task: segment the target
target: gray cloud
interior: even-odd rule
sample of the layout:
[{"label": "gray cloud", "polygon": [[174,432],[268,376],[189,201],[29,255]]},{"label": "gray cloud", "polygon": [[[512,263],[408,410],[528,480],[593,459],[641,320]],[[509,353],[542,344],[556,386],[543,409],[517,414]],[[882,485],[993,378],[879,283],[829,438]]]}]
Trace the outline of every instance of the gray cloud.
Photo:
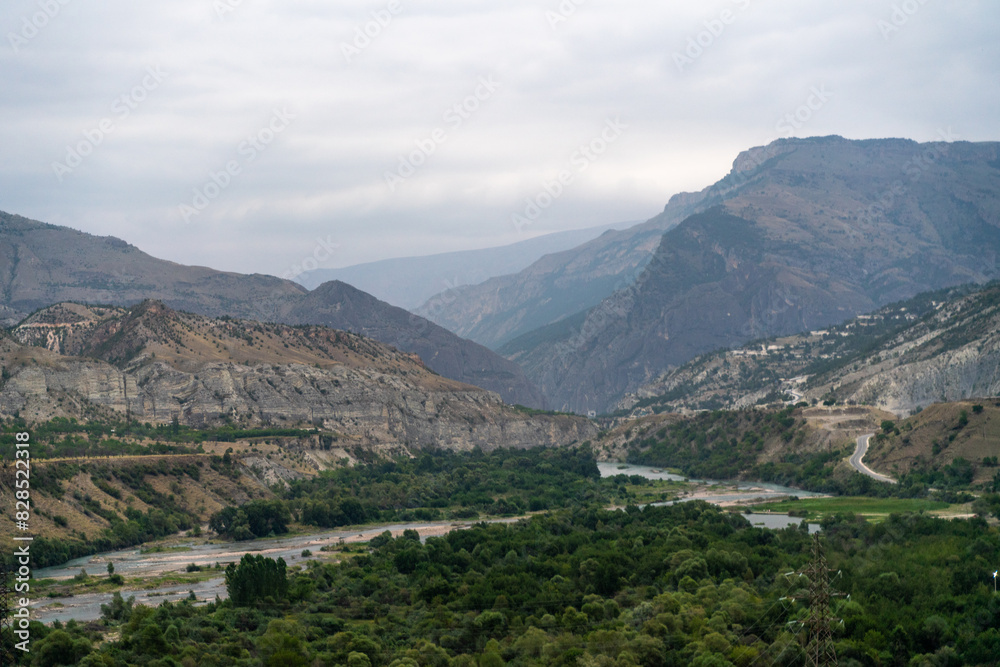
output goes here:
[{"label": "gray cloud", "polygon": [[[0,107],[5,122],[0,126],[0,209],[125,239],[160,257],[234,270],[277,273],[313,252],[319,237],[340,244],[328,266],[516,241],[526,235],[651,216],[676,192],[701,188],[725,174],[738,151],[788,135],[900,136],[932,141],[947,126],[965,140],[991,140],[1000,137],[1000,91],[994,82],[1000,9],[990,2],[933,0],[812,2],[747,0],[705,2],[514,1],[342,2],[241,0],[186,0],[149,6],[115,0],[97,6],[77,0],[15,0],[0,9]],[[530,225],[518,230],[510,218],[567,168],[574,179]],[[615,117],[628,129],[581,171],[572,160]],[[454,110],[475,95],[482,76],[500,82],[496,91]],[[385,172],[399,172],[401,157],[415,172],[389,189]],[[205,207],[185,220],[181,207],[217,190]],[[89,150],[69,172],[53,167],[89,144]],[[267,131],[276,112],[295,115],[280,132]],[[820,105],[811,97],[817,89],[828,92]],[[149,86],[149,68],[164,75]],[[33,32],[23,21],[45,24]],[[235,162],[238,173],[220,176]]]}]

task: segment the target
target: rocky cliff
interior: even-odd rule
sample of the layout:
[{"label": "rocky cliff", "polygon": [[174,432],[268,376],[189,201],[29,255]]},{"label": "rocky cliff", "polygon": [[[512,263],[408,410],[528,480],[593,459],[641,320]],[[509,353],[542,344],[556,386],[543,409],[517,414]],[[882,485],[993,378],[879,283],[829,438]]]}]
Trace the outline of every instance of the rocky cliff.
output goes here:
[{"label": "rocky cliff", "polygon": [[504,404],[497,394],[435,375],[418,358],[359,335],[317,326],[296,327],[227,319],[219,320],[174,311],[157,302],[145,302],[130,309],[96,308],[64,303],[32,315],[3,340],[0,355],[4,380],[0,393],[0,413],[36,420],[57,416],[86,417],[108,415],[156,423],[179,422],[192,425],[232,424],[314,425],[336,433],[350,443],[367,446],[442,447],[456,449],[566,445],[591,438],[597,430],[587,419],[558,415],[533,415]]}]

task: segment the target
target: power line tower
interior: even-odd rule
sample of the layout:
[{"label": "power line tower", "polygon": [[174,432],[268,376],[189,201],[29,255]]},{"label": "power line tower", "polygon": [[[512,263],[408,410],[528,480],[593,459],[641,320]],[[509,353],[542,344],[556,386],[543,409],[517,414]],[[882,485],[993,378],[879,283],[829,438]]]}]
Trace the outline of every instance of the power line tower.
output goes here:
[{"label": "power line tower", "polygon": [[809,613],[803,624],[808,628],[810,640],[806,648],[808,664],[812,667],[836,666],[838,662],[832,636],[832,626],[840,620],[832,615],[830,607],[831,598],[842,595],[831,590],[827,562],[817,533],[813,535],[812,558],[807,566],[800,574],[807,577],[809,581],[809,589],[807,595],[789,596],[809,600]]}]

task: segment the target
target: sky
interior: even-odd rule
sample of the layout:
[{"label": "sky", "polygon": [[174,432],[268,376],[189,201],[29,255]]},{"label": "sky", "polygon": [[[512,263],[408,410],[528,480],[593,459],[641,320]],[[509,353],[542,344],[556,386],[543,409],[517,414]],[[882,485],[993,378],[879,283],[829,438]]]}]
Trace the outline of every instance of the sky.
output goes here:
[{"label": "sky", "polygon": [[0,210],[97,234],[118,236],[159,258],[235,271],[290,276],[305,268],[334,268],[382,259],[502,245],[545,233],[650,218],[677,192],[701,190],[725,175],[740,151],[784,137],[838,134],[850,138],[906,137],[919,141],[1000,139],[1000,3],[990,0],[723,0],[703,2],[659,0],[373,0],[174,0],[166,3],[66,0],[6,0],[0,10]]}]

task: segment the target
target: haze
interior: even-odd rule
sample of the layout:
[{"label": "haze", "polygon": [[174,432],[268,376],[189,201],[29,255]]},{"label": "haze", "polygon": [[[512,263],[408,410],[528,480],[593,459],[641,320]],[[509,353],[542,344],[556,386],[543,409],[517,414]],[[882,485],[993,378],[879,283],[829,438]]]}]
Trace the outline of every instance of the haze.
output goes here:
[{"label": "haze", "polygon": [[815,2],[728,0],[721,2],[583,1],[293,2],[186,0],[163,4],[18,0],[0,8],[3,165],[0,169],[0,209],[93,233],[116,235],[159,257],[230,270],[278,274],[324,247],[324,267],[514,242],[538,234],[652,216],[678,191],[701,189],[726,173],[738,151],[782,137],[838,134],[851,138],[901,136],[921,141],[995,139],[1000,129],[1000,96],[995,81],[1000,7],[991,2]]}]

